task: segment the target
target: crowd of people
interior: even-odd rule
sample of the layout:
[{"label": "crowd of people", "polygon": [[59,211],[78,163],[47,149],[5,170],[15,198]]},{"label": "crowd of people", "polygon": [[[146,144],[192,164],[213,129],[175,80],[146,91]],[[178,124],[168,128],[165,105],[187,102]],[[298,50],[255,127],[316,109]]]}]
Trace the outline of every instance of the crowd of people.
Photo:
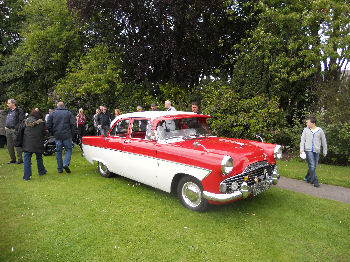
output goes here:
[{"label": "crowd of people", "polygon": [[[72,173],[69,166],[71,160],[73,141],[74,137],[76,142],[81,148],[82,142],[82,137],[86,134],[87,118],[84,113],[84,109],[80,108],[77,115],[74,117],[73,113],[65,107],[64,102],[58,102],[56,110],[50,108],[44,117],[38,108],[34,108],[30,113],[26,115],[14,99],[8,99],[7,104],[8,110],[0,110],[0,148],[4,148],[6,144],[11,161],[6,164],[24,164],[24,170],[23,181],[29,181],[32,175],[31,160],[33,153],[36,157],[37,165],[39,177],[47,173],[43,159],[45,137],[50,135],[54,137],[56,148],[56,155],[57,169],[58,173]],[[109,113],[106,106],[100,106],[92,117],[95,135],[107,136],[112,121],[122,113],[118,108],[114,109],[114,116]],[[176,111],[168,99],[164,105],[167,111]],[[151,104],[151,111],[158,111],[158,105],[155,103]],[[143,111],[143,107],[137,106],[136,111]]]},{"label": "crowd of people", "polygon": [[[8,99],[7,102],[8,111],[0,110],[0,148],[4,148],[6,143],[10,159],[7,164],[24,164],[24,170],[23,181],[29,181],[32,175],[31,160],[33,154],[35,154],[37,163],[38,175],[41,176],[47,173],[42,156],[44,152],[44,137],[49,134],[54,137],[56,148],[56,155],[57,169],[58,173],[71,173],[69,166],[71,161],[73,138],[77,133],[76,143],[82,146],[82,138],[85,134],[87,122],[87,119],[82,108],[79,109],[78,114],[74,117],[73,113],[65,107],[64,102],[58,102],[56,110],[50,109],[44,118],[38,108],[34,108],[26,118],[24,112],[17,106],[17,102],[13,99]],[[316,119],[313,117],[309,117],[306,122],[306,126],[301,136],[300,147],[300,155],[304,154],[308,164],[308,170],[304,180],[312,184],[316,187],[320,186],[315,172],[319,157],[322,147],[324,156],[327,156],[327,146],[326,137],[322,129],[316,126]],[[107,136],[111,122],[122,113],[118,108],[114,109],[114,116],[109,113],[106,106],[99,106],[92,117],[95,135]],[[166,111],[176,111],[176,108],[172,106],[170,101],[166,99],[164,106]],[[191,107],[191,111],[195,113],[200,113],[198,102],[192,102]],[[151,111],[158,111],[158,105],[155,103],[151,104]],[[143,107],[137,106],[136,110],[142,113]],[[63,160],[63,150],[65,152]],[[24,155],[24,162],[23,160],[22,155]]]}]

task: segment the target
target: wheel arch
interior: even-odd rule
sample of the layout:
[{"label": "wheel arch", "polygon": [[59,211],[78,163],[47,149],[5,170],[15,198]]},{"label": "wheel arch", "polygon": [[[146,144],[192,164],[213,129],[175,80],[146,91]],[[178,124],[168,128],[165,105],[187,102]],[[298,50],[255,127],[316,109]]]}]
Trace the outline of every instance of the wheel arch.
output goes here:
[{"label": "wheel arch", "polygon": [[182,178],[186,176],[194,178],[198,180],[199,179],[195,177],[185,173],[177,173],[173,178],[171,185],[171,186],[170,190],[171,189],[170,193],[173,194],[177,194],[177,186],[179,182]]}]

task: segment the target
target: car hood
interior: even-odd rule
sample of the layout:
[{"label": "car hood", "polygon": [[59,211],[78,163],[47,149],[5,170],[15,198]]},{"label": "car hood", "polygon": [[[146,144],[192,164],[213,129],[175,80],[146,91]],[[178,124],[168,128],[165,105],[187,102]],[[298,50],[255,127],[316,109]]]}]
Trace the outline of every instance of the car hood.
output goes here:
[{"label": "car hood", "polygon": [[[207,138],[191,139],[179,142],[173,144],[174,146],[190,150],[193,150],[205,152],[208,151],[206,155],[210,158],[214,156],[221,158],[225,155],[231,156],[236,164],[239,163],[242,167],[246,166],[250,163],[259,161],[268,160],[273,156],[273,152],[268,152],[261,147],[254,144],[254,141],[235,139],[231,138],[213,137],[205,137]],[[195,146],[194,143],[199,143],[200,145]]]},{"label": "car hood", "polygon": [[[190,165],[218,171],[218,166],[219,168],[225,155],[232,156],[234,167],[234,175],[243,172],[247,166],[253,163],[264,161],[266,161],[270,164],[275,164],[274,153],[274,144],[271,144],[254,141],[229,138],[215,137],[199,137],[201,138],[173,141],[169,141],[166,143],[160,143],[157,147],[157,157],[173,161]],[[194,143],[199,143],[200,145],[194,145]]]}]

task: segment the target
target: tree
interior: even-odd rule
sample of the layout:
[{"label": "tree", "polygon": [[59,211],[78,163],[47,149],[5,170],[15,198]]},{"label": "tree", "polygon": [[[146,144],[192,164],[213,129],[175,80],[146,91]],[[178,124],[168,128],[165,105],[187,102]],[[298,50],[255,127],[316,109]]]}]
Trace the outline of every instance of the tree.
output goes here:
[{"label": "tree", "polygon": [[26,2],[23,8],[23,14],[26,20],[19,34],[24,38],[16,50],[7,58],[0,70],[0,85],[7,88],[7,95],[17,98],[22,106],[25,106],[27,110],[34,107],[40,106],[45,109],[53,105],[48,105],[48,94],[53,87],[56,81],[65,75],[67,66],[69,61],[79,56],[83,49],[83,42],[79,30],[74,21],[74,18],[67,8],[65,0],[33,0]]},{"label": "tree", "polygon": [[169,0],[136,0],[128,1],[100,0],[85,1],[75,0],[67,0],[70,8],[77,11],[87,28],[86,33],[96,42],[104,42],[111,47],[122,47],[124,51],[125,81],[132,81],[178,85],[184,88],[192,87],[198,83],[201,76],[210,75],[213,69],[222,67],[222,69],[232,69],[232,64],[222,64],[223,59],[228,55],[232,45],[238,43],[245,35],[252,23],[246,19],[245,12],[249,12],[250,6],[241,1],[203,0],[188,1],[182,0],[173,1]]},{"label": "tree", "polygon": [[[259,23],[250,36],[243,40],[241,44],[234,46],[233,53],[239,53],[238,57],[232,57],[238,60],[231,79],[236,85],[236,90],[244,93],[248,97],[256,94],[265,95],[269,97],[278,96],[282,107],[288,114],[288,122],[292,123],[294,118],[298,121],[304,117],[304,113],[308,110],[315,110],[317,103],[316,90],[322,87],[331,74],[338,78],[342,66],[350,57],[348,49],[350,44],[349,32],[350,16],[349,5],[344,1],[278,1],[262,0],[255,5],[259,16]],[[322,65],[326,65],[323,72]]]},{"label": "tree", "polygon": [[19,33],[21,25],[24,19],[23,13],[21,13],[23,6],[25,2],[24,0],[2,0],[0,3],[0,37],[1,41],[0,56],[0,61],[2,61],[2,58],[10,54],[17,45],[21,40],[21,37]]},{"label": "tree", "polygon": [[284,116],[283,112],[279,107],[279,103],[277,98],[273,98],[269,99],[263,96],[257,96],[250,98],[245,98],[235,91],[228,85],[215,81],[215,82],[206,84],[203,90],[203,100],[202,98],[203,113],[208,114],[212,117],[209,121],[211,128],[216,135],[230,137],[255,140],[256,139],[255,135],[257,134],[263,137],[265,141],[276,142],[276,139],[283,129],[284,124]]},{"label": "tree", "polygon": [[[0,72],[1,70],[1,66],[6,65],[6,59],[11,55],[13,50],[17,47],[21,40],[20,31],[24,17],[21,11],[24,4],[24,0],[4,0],[0,2],[0,37],[1,41],[0,48]],[[8,87],[2,84],[1,78],[4,78],[0,74],[0,101],[4,101],[8,98],[6,95],[8,91]]]},{"label": "tree", "polygon": [[85,54],[81,56],[79,61],[72,60],[67,69],[67,75],[59,80],[55,88],[55,94],[59,96],[59,98],[74,106],[76,104],[88,106],[93,104],[93,108],[100,104],[110,104],[110,98],[118,97],[119,93],[121,93],[123,87],[121,77],[121,64],[120,53],[116,53],[110,52],[105,44],[99,44],[92,48]]}]

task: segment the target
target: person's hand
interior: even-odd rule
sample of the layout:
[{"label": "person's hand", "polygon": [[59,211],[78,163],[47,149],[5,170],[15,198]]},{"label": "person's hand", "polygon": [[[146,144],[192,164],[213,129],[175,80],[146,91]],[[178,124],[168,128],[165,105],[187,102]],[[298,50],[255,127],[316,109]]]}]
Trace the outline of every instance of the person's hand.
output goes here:
[{"label": "person's hand", "polygon": [[5,131],[6,130],[9,128],[5,127]]},{"label": "person's hand", "polygon": [[300,151],[300,155],[301,154],[305,151]]},{"label": "person's hand", "polygon": [[99,125],[96,127],[100,128],[103,126]]},{"label": "person's hand", "polygon": [[328,156],[326,155],[328,154],[324,154],[324,157]]}]

